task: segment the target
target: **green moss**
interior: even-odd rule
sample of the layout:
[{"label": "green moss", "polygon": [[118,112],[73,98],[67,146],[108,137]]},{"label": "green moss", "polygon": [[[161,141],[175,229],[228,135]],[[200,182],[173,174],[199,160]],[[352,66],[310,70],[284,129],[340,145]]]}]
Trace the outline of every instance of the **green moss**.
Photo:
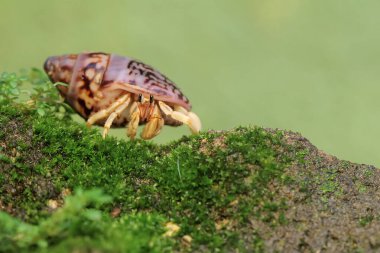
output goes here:
[{"label": "green moss", "polygon": [[[163,240],[163,244],[156,249],[163,251],[169,245],[170,249],[184,251],[189,250],[180,239],[186,235],[193,239],[190,250],[226,251],[231,250],[263,252],[265,248],[260,229],[251,223],[264,224],[271,229],[291,223],[286,216],[288,208],[288,195],[279,195],[282,188],[297,189],[310,195],[311,184],[317,184],[323,200],[327,203],[329,197],[340,192],[336,168],[323,169],[316,178],[307,171],[296,175],[288,168],[292,163],[308,167],[312,162],[322,164],[323,160],[320,156],[311,162],[307,158],[312,154],[307,146],[286,144],[287,133],[258,127],[240,127],[227,131],[209,131],[196,136],[186,136],[167,145],[157,145],[143,140],[127,141],[110,138],[103,140],[98,132],[70,120],[70,112],[62,102],[56,90],[49,86],[45,76],[38,70],[32,70],[28,77],[34,89],[29,106],[9,100],[0,107],[0,207],[14,217],[21,218],[26,224],[14,219],[15,227],[25,227],[39,231],[34,239],[23,246],[17,240],[10,243],[18,245],[18,249],[46,249],[59,251],[65,248],[82,251],[97,249],[104,251],[124,251],[124,248],[112,248],[110,235],[129,244],[133,237],[123,230],[131,230],[130,226],[122,227],[121,223],[137,222],[136,227],[140,229],[144,224],[161,232],[153,233],[143,229],[142,238],[160,239],[163,221],[172,221],[180,227],[174,247],[170,240]],[[61,206],[66,195],[78,187],[85,189],[101,189],[113,199],[96,208],[90,208],[92,213],[102,214],[98,224],[107,234],[94,235],[100,228],[81,215],[77,223],[68,225],[71,232],[62,229],[65,236],[52,235],[44,224],[52,224],[60,210],[72,210],[66,205],[54,213],[47,203],[54,201]],[[113,220],[107,216],[114,210],[120,210],[120,218]],[[84,232],[76,225],[90,223]],[[89,207],[84,204],[81,209],[85,214]],[[128,238],[118,235],[122,230]],[[78,229],[82,235],[75,234]]]},{"label": "green moss", "polygon": [[358,192],[361,193],[365,193],[367,191],[367,187],[365,185],[358,181],[357,183],[356,181],[356,185],[355,183]]},{"label": "green moss", "polygon": [[295,157],[298,161],[298,163],[303,164],[305,164],[307,162],[305,158],[308,154],[309,156],[309,150],[307,149],[302,149],[298,151],[297,150]]},{"label": "green moss", "polygon": [[322,172],[316,180],[319,182],[319,190],[321,193],[321,200],[326,203],[331,195],[341,196],[343,194],[343,190],[340,186],[339,184],[339,180],[337,179],[338,173],[338,171],[334,168],[324,168],[320,170]]},{"label": "green moss", "polygon": [[164,236],[165,228],[165,219],[157,214],[133,214],[115,219],[111,219],[108,215],[101,212],[96,208],[112,199],[108,196],[103,194],[98,190],[90,190],[85,192],[78,190],[75,195],[66,198],[65,205],[46,219],[40,220],[38,224],[34,225],[22,222],[4,213],[0,213],[0,242],[1,240],[0,252],[76,252],[91,252],[95,251],[106,252],[169,252],[173,243],[171,239]]},{"label": "green moss", "polygon": [[[370,210],[376,210],[376,203],[371,203],[374,207],[363,210],[351,210],[356,201],[367,201],[376,190],[378,171],[372,166],[360,166],[338,160],[319,151],[303,137],[294,133],[254,127],[240,127],[227,131],[209,131],[196,136],[186,136],[167,145],[157,145],[143,140],[127,141],[110,138],[103,140],[98,132],[70,120],[70,110],[40,70],[32,70],[27,78],[34,89],[27,106],[23,103],[17,103],[15,93],[19,92],[22,78],[12,75],[0,75],[0,90],[7,94],[0,94],[0,211],[0,237],[0,252],[67,252],[120,252],[213,251],[263,252],[268,249],[272,251],[303,251],[309,248],[303,237],[311,241],[328,240],[316,232],[325,228],[319,212],[331,213],[333,226],[341,228],[341,222],[347,224],[346,230],[341,232],[345,242],[357,237],[351,234],[357,227],[369,225],[379,215]],[[172,237],[163,236],[165,224],[169,221],[176,224],[181,229]],[[358,211],[350,217],[340,215],[337,210],[343,213]],[[354,181],[357,191],[342,191],[351,188]],[[334,238],[328,242],[339,245],[339,241]],[[291,246],[286,241],[294,242]]]},{"label": "green moss", "polygon": [[364,173],[365,178],[371,178],[374,174],[375,168],[372,166],[368,166]]},{"label": "green moss", "polygon": [[374,216],[372,215],[367,215],[365,216],[360,218],[359,220],[359,224],[364,227],[371,223],[374,219]]},{"label": "green moss", "polygon": [[22,83],[25,79],[24,77],[21,77],[14,73],[10,73],[4,72],[0,74],[0,105],[6,104],[15,101],[19,96],[21,92],[20,87]]},{"label": "green moss", "polygon": [[[109,138],[103,140],[97,131],[87,129],[83,125],[51,116],[39,117],[37,113],[22,107],[9,106],[1,107],[1,132],[5,133],[2,141],[15,144],[7,147],[1,152],[5,158],[9,154],[14,161],[7,160],[7,168],[3,171],[5,184],[1,187],[3,205],[23,207],[12,214],[29,222],[38,223],[40,219],[50,215],[46,204],[48,199],[59,199],[65,189],[101,187],[105,192],[113,197],[113,201],[104,206],[103,210],[108,212],[115,207],[121,208],[123,213],[132,213],[138,211],[154,211],[180,224],[181,230],[179,236],[188,234],[192,236],[196,245],[204,244],[211,248],[238,247],[237,233],[227,231],[225,227],[221,226],[222,221],[234,225],[236,230],[245,227],[249,218],[262,216],[262,220],[273,225],[284,223],[284,217],[279,214],[288,207],[283,200],[276,200],[267,186],[274,181],[283,182],[287,180],[283,172],[290,158],[276,151],[284,146],[281,132],[270,133],[261,128],[247,128],[241,127],[228,132],[208,132],[197,136],[185,137],[168,145],[160,146],[141,140],[130,142]],[[17,148],[18,158],[10,151]],[[10,188],[17,189],[15,194]]]}]

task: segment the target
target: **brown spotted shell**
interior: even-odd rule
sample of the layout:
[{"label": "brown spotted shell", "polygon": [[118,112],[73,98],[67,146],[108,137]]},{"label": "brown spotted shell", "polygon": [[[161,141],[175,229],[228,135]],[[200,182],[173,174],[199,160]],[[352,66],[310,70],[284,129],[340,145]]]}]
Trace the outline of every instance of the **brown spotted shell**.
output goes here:
[{"label": "brown spotted shell", "polygon": [[170,105],[179,105],[190,111],[192,106],[187,98],[172,81],[155,69],[137,60],[127,57],[99,52],[75,54],[49,57],[45,62],[44,68],[49,77],[52,82],[60,82],[68,84],[68,86],[58,85],[57,87],[69,104],[81,114],[84,118],[88,118],[91,112],[100,110],[103,105],[103,107],[115,100],[124,92],[129,92],[135,94],[140,94],[153,95],[155,100],[159,100],[165,102]]}]

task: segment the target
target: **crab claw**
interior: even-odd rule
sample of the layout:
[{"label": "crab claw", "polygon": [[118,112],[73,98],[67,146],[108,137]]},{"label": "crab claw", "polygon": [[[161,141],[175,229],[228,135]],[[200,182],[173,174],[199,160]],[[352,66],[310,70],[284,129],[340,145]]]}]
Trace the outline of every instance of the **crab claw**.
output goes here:
[{"label": "crab claw", "polygon": [[165,115],[170,117],[174,119],[187,125],[194,134],[198,134],[201,129],[201,122],[199,118],[195,113],[191,112],[189,112],[182,107],[178,106],[175,107],[174,110],[168,105],[165,103],[161,101],[157,102],[159,103],[160,108]]},{"label": "crab claw", "polygon": [[188,116],[190,120],[188,125],[192,132],[192,133],[196,134],[200,132],[201,128],[201,123],[200,118],[194,113],[189,111]]},{"label": "crab claw", "polygon": [[150,119],[148,123],[145,126],[141,134],[141,138],[147,140],[147,139],[151,139],[157,135],[158,135],[161,129],[164,124],[164,120],[162,118],[158,118],[157,117]]},{"label": "crab claw", "polygon": [[152,116],[150,117],[141,134],[141,137],[144,139],[150,139],[158,135],[164,124],[164,120],[161,116],[161,114],[159,109],[157,105],[154,106],[154,107]]}]

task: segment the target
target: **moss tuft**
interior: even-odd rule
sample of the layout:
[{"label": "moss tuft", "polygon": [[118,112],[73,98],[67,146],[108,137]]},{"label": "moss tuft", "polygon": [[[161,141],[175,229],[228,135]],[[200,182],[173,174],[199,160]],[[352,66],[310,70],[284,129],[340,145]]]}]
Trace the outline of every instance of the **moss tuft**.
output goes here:
[{"label": "moss tuft", "polygon": [[46,219],[41,219],[38,224],[34,225],[22,222],[12,217],[5,213],[0,213],[0,239],[1,243],[0,252],[76,252],[90,252],[94,251],[107,252],[168,252],[174,242],[169,238],[164,236],[165,230],[165,219],[159,215],[142,213],[138,214],[124,215],[116,219],[112,219],[109,215],[103,213],[96,208],[107,202],[110,202],[111,198],[100,191],[95,189],[86,191],[77,190],[75,194],[65,199],[65,205]]}]

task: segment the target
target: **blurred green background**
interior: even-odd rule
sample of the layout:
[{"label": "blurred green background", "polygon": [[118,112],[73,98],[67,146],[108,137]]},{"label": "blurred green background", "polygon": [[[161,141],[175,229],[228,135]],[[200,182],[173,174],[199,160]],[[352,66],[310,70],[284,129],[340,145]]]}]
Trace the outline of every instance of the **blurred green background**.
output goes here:
[{"label": "blurred green background", "polygon": [[[0,0],[0,71],[17,71],[22,68],[41,67],[47,56],[86,51],[104,51],[137,58],[155,67],[175,81],[192,102],[194,110],[202,120],[204,129],[228,129],[241,125],[255,125],[299,131],[321,149],[342,159],[380,166],[379,146],[376,141],[380,138],[380,70],[380,14],[380,0],[359,1],[355,0],[334,1],[330,0],[309,1],[305,0],[183,0],[100,1],[95,0],[43,1]],[[174,128],[166,127],[155,141],[166,142],[190,133],[186,127]],[[113,130],[111,134],[125,138],[123,130]]]}]

